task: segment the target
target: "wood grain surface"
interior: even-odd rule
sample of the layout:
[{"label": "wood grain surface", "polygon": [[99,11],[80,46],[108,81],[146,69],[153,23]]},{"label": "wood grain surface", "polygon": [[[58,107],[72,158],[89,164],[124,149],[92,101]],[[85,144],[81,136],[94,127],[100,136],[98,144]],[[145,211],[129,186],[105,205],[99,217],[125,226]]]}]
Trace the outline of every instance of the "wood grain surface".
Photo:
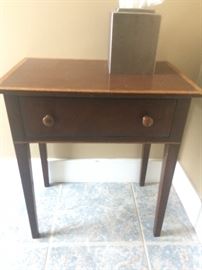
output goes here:
[{"label": "wood grain surface", "polygon": [[157,62],[154,75],[124,75],[117,74],[110,75],[108,72],[108,62],[104,60],[82,60],[60,59],[46,59],[26,58],[0,80],[0,93],[16,92],[25,93],[32,91],[32,95],[34,92],[55,93],[69,93],[94,94],[99,93],[113,95],[121,94],[136,95],[144,94],[175,95],[181,95],[198,96],[202,95],[202,90],[195,84],[173,66],[167,62]]}]

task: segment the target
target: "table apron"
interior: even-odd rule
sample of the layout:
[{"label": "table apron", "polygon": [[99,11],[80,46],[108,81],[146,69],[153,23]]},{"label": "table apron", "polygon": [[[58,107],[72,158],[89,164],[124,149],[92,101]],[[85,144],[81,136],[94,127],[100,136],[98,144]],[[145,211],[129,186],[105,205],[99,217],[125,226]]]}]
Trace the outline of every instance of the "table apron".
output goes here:
[{"label": "table apron", "polygon": [[180,143],[190,102],[190,98],[163,99],[157,98],[125,98],[99,98],[45,97],[5,95],[5,101],[14,142],[107,142],[168,143]]}]

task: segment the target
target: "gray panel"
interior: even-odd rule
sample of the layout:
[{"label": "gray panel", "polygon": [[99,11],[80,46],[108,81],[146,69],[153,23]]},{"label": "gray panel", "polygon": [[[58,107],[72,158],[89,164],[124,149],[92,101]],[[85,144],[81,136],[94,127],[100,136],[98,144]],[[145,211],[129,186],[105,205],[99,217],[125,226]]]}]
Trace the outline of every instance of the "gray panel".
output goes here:
[{"label": "gray panel", "polygon": [[155,66],[156,51],[157,47],[160,24],[161,16],[157,14],[153,13],[136,13],[114,12],[112,15],[112,22],[111,41],[109,63],[109,72],[112,73],[135,74],[152,74],[154,70]]}]

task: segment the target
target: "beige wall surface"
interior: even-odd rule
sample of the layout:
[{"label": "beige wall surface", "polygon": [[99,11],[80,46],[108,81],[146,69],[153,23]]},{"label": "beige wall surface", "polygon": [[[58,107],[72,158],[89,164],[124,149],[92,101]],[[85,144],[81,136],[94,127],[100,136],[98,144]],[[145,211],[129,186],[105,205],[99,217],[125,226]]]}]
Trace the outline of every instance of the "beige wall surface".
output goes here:
[{"label": "beige wall surface", "polygon": [[[108,55],[109,42],[110,14],[118,5],[118,1],[102,0],[7,0],[0,0],[0,77],[12,67],[12,66],[25,57],[41,57],[107,59]],[[183,71],[191,78],[196,81],[199,73],[201,49],[201,19],[202,5],[201,0],[167,0],[162,4],[154,9],[162,15],[162,19],[157,58],[170,61]],[[202,175],[201,170],[202,158],[201,154],[202,122],[201,116],[202,112],[202,105],[200,100],[193,100],[180,154],[180,161],[184,169],[187,173],[198,192],[202,195]],[[119,145],[115,144],[62,144],[57,145],[49,144],[49,153],[51,157],[65,158],[92,157],[140,157],[140,145],[124,144]],[[2,96],[0,99],[0,157],[12,157],[14,154],[9,127],[4,104]],[[152,158],[158,158],[162,156],[162,145],[157,145],[152,148]],[[32,150],[34,155],[38,154],[35,145]]]}]

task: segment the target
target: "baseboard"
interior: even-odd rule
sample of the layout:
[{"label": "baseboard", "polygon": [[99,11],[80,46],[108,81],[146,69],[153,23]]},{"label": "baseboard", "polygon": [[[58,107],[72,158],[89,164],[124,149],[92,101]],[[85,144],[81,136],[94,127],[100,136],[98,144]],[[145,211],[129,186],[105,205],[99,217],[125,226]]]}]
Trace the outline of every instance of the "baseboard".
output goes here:
[{"label": "baseboard", "polygon": [[[49,173],[51,182],[138,182],[140,175],[140,159],[71,159],[67,160],[57,159],[49,159]],[[10,158],[12,159],[0,159],[0,173],[3,178],[19,178],[19,173],[16,159]],[[159,160],[150,160],[148,164],[147,174],[146,177],[146,181],[151,182],[157,182],[159,181],[161,165],[162,162]],[[32,158],[32,165],[34,180],[37,181],[41,181],[42,175],[41,164],[39,158]]]},{"label": "baseboard", "polygon": [[201,243],[202,241],[202,202],[199,196],[193,187],[189,179],[181,166],[179,162],[178,162],[176,166],[176,167],[173,180],[173,185],[178,196],[184,208],[191,223],[195,229],[196,232]]},{"label": "baseboard", "polygon": [[[72,160],[56,160],[49,162],[50,174],[52,181],[57,182],[138,182],[140,175],[140,159],[74,159]],[[160,160],[150,160],[148,166],[146,180],[150,182],[157,182],[159,178],[160,174],[161,162]]]}]

